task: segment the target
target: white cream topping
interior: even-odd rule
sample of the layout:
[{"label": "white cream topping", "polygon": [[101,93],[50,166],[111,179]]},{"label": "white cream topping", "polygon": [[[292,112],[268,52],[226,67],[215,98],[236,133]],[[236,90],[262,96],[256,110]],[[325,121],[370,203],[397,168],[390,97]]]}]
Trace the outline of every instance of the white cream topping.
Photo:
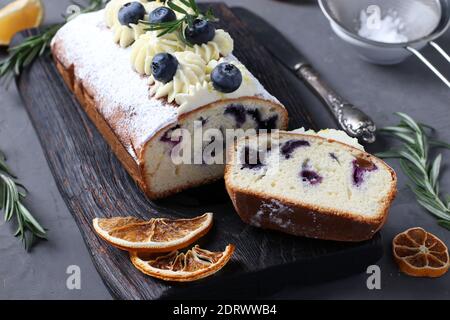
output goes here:
[{"label": "white cream topping", "polygon": [[113,34],[113,38],[114,42],[118,44],[123,48],[125,48],[131,45],[140,35],[144,33],[143,27],[141,25],[131,24],[128,26],[123,25],[119,24],[115,24],[112,28]]},{"label": "white cream topping", "polygon": [[321,130],[317,132],[313,130],[306,130],[302,128],[290,131],[293,133],[296,133],[308,135],[319,136],[328,139],[334,140],[351,146],[364,151],[364,147],[360,144],[357,139],[349,136],[345,131],[333,129],[327,129]]},{"label": "white cream topping", "polygon": [[[114,31],[114,41],[122,47],[132,46],[130,58],[133,69],[140,74],[149,76],[150,94],[156,98],[166,98],[169,103],[175,103],[179,105],[178,112],[180,114],[192,111],[197,108],[215,101],[257,95],[265,90],[260,83],[250,73],[232,54],[234,47],[234,41],[228,33],[221,29],[216,30],[214,38],[206,44],[189,46],[179,40],[175,33],[168,34],[158,37],[159,31],[144,31],[144,25],[138,25],[122,26],[118,20],[118,13],[121,7],[131,0],[112,0],[105,9],[106,23]],[[234,92],[225,94],[215,90],[209,75],[217,64],[228,61],[236,65],[241,71],[243,78],[241,86]],[[174,54],[179,62],[179,67],[172,81],[165,84],[154,80],[151,74],[151,63],[155,55],[163,52]],[[155,2],[148,2],[144,0],[140,0],[146,8],[147,13],[162,5],[159,1]],[[187,7],[179,0],[175,0],[174,3],[192,14],[192,10]],[[272,97],[267,95],[270,100],[279,102]],[[176,17],[181,18],[180,14],[178,12]]]},{"label": "white cream topping", "polygon": [[165,52],[169,53],[189,51],[198,54],[207,63],[213,60],[217,60],[222,56],[228,56],[233,50],[233,40],[229,34],[222,29],[217,30],[213,40],[205,44],[190,47],[181,42],[178,38],[176,34],[172,33],[158,37],[159,31],[149,31],[139,37],[137,41],[133,44],[133,48],[131,58],[131,62],[134,69],[141,74],[151,75],[151,62],[154,56],[158,53]]},{"label": "white cream topping", "polygon": [[[178,6],[184,10],[188,13],[192,15],[194,14],[194,13],[193,9],[189,7],[184,4],[179,0],[172,0],[172,4],[173,3]],[[184,14],[177,11],[175,11],[175,13],[178,19],[183,18],[184,16]]]}]

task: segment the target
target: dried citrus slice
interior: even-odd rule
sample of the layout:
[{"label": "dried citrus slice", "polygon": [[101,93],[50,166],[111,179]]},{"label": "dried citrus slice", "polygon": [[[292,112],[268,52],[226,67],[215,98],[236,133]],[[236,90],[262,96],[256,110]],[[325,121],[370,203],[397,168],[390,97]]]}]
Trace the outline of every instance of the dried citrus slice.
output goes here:
[{"label": "dried citrus slice", "polygon": [[13,37],[18,32],[30,28],[38,27],[41,23],[43,19],[44,11],[41,0],[17,0],[0,9],[0,45],[9,45]]},{"label": "dried citrus slice", "polygon": [[213,217],[213,213],[205,213],[204,215],[190,219],[182,219],[174,220],[162,218],[154,218],[147,221],[131,217],[97,218],[93,220],[93,225],[95,230],[99,236],[112,245],[121,249],[129,251],[148,252],[168,252],[186,247],[194,242],[208,232],[212,226]]},{"label": "dried citrus slice", "polygon": [[188,282],[197,280],[212,275],[221,269],[230,259],[234,251],[234,245],[229,244],[223,252],[213,252],[202,249],[196,246],[185,253],[181,253],[174,251],[166,255],[158,256],[154,254],[136,253],[130,253],[131,260],[135,267],[144,273],[150,276],[167,281]]},{"label": "dried citrus slice", "polygon": [[441,276],[447,272],[449,268],[449,254],[446,245],[437,237],[421,228],[411,228],[402,233],[398,234],[393,240],[393,253],[396,261],[401,271],[409,275],[417,277],[437,277]]}]

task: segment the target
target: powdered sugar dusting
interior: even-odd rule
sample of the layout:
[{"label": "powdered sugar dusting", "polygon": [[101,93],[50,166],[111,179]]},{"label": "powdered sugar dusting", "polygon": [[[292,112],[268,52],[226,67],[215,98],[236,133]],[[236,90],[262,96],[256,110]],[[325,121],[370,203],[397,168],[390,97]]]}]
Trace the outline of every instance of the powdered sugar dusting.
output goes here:
[{"label": "powdered sugar dusting", "polygon": [[145,142],[149,138],[161,128],[177,120],[177,112],[176,108],[159,100],[150,98],[149,91],[148,79],[141,76],[133,70],[130,64],[130,48],[126,49],[119,48],[112,40],[112,33],[103,23],[104,10],[81,15],[64,26],[56,35],[53,43],[58,43],[58,47],[63,51],[63,62],[67,67],[74,63],[76,77],[88,85],[97,104],[98,111],[102,114],[108,123],[116,132],[131,155],[136,157],[134,150],[140,148]]}]

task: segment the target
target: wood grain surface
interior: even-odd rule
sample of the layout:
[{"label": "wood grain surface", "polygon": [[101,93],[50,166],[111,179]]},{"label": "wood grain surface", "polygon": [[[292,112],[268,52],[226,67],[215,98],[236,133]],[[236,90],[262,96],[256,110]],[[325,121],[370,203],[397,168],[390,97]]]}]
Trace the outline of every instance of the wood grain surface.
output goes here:
[{"label": "wood grain surface", "polygon": [[[241,222],[231,205],[222,182],[188,191],[157,202],[150,202],[134,183],[64,84],[54,66],[50,57],[42,57],[18,79],[18,86],[30,117],[38,135],[50,167],[62,196],[77,223],[97,269],[113,297],[120,299],[214,298],[245,298],[265,296],[277,290],[285,283],[309,283],[327,280],[363,271],[369,265],[377,261],[382,255],[381,236],[377,235],[370,241],[354,244],[321,241],[295,237],[251,227]],[[109,246],[95,235],[91,222],[94,217],[109,217],[121,215],[134,215],[138,217],[191,217],[211,210],[215,215],[215,225],[208,235],[199,241],[200,246],[213,250],[223,250],[228,243],[236,244],[237,249],[231,261],[224,269],[214,276],[195,283],[185,284],[169,283],[150,278],[136,270],[129,261],[128,254]],[[281,66],[249,35],[244,26],[227,7],[221,4],[214,4],[214,11],[220,19],[219,25],[227,29],[235,39],[235,53],[261,81],[265,87],[285,104],[289,111],[293,127],[303,126],[315,128],[311,117],[301,105],[301,98],[293,85],[285,80]],[[30,35],[32,30],[23,34]]]}]

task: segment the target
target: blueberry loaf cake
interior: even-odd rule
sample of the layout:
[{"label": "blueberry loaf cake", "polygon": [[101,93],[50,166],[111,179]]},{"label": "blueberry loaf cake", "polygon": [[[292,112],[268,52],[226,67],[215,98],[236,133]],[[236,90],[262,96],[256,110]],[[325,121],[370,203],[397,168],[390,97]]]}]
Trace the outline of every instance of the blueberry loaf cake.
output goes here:
[{"label": "blueberry loaf cake", "polygon": [[234,149],[230,150],[230,159],[225,171],[226,187],[236,209],[243,221],[254,226],[282,231],[290,234],[321,239],[343,241],[362,241],[371,238],[385,223],[390,205],[396,194],[396,173],[381,160],[367,153],[354,141],[349,137],[339,142],[344,134],[327,131],[313,135],[309,132],[281,132],[276,135],[263,135],[238,140]]},{"label": "blueberry loaf cake", "polygon": [[[172,151],[184,137],[174,137],[173,132],[180,128],[192,133],[196,124],[200,123],[204,130],[211,128],[223,130],[237,128],[246,129],[250,128],[267,129],[286,128],[288,120],[286,110],[280,102],[266,91],[260,83],[233,54],[233,38],[225,31],[217,28],[201,14],[190,24],[180,24],[180,30],[165,33],[157,28],[171,22],[182,21],[183,14],[168,7],[159,1],[141,1],[111,0],[104,10],[80,15],[69,22],[56,34],[51,45],[53,55],[56,65],[64,80],[127,170],[150,198],[160,198],[194,186],[200,185],[223,177],[224,164],[175,164],[171,158]],[[185,8],[186,12],[192,10],[182,2],[174,0],[178,8]]]}]

